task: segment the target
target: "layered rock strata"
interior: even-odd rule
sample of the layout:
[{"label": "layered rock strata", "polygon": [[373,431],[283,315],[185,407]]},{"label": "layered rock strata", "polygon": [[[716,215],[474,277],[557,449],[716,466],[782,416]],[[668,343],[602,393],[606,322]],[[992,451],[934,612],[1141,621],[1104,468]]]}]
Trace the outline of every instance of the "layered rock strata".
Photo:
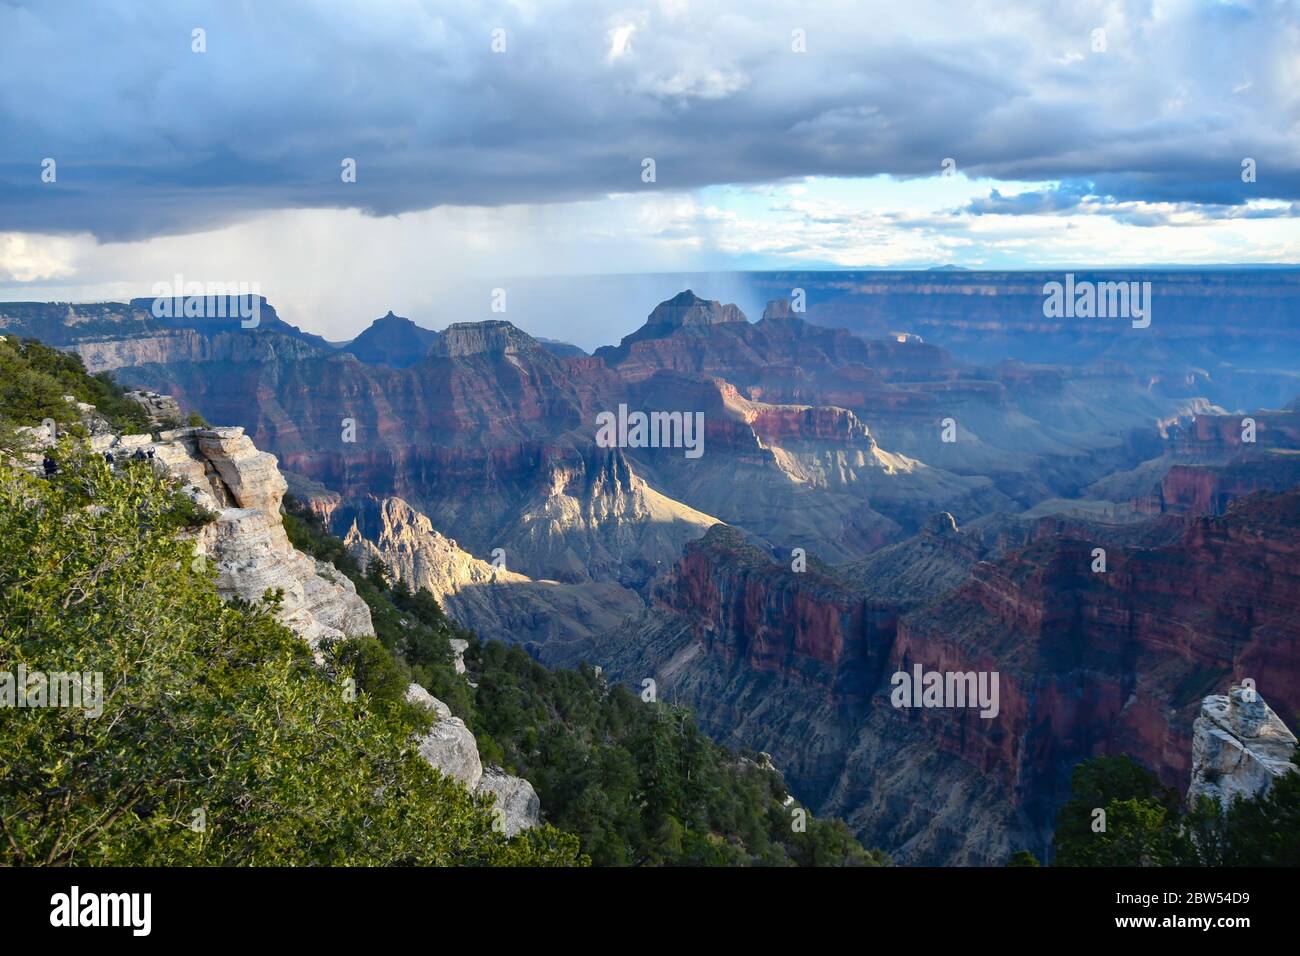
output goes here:
[{"label": "layered rock strata", "polygon": [[[326,562],[318,561],[292,547],[279,512],[286,485],[272,454],[258,451],[241,428],[184,428],[162,431],[156,444],[141,436],[153,449],[156,466],[183,480],[194,501],[216,517],[199,532],[195,550],[215,564],[217,589],[223,597],[258,602],[271,590],[282,594],[277,616],[315,650],[323,640],[374,634],[369,610],[349,579]],[[129,445],[135,436],[124,436],[117,445]]]},{"label": "layered rock strata", "polygon": [[[728,744],[766,749],[782,765],[801,801],[847,819],[865,841],[888,849],[900,862],[1001,864],[1014,848],[1047,853],[1056,809],[1068,795],[1070,770],[1082,758],[1124,752],[1154,770],[1167,786],[1187,786],[1196,752],[1208,770],[1250,752],[1240,791],[1268,766],[1248,729],[1235,729],[1238,748],[1203,721],[1194,747],[1193,721],[1208,690],[1248,678],[1260,682],[1282,713],[1300,712],[1300,491],[1235,500],[1222,517],[1183,519],[1177,535],[1165,516],[1145,525],[1107,526],[1059,516],[970,538],[941,515],[914,542],[856,568],[851,579],[811,562],[802,574],[750,546],[734,530],[716,529],[693,545],[655,592],[653,606],[606,649],[608,670],[634,686],[654,677],[663,697],[691,706],[709,732]],[[969,708],[892,706],[889,677],[917,666],[944,674],[998,675],[997,713],[988,719]],[[1099,570],[1097,548],[1105,550],[1105,570]]]}]

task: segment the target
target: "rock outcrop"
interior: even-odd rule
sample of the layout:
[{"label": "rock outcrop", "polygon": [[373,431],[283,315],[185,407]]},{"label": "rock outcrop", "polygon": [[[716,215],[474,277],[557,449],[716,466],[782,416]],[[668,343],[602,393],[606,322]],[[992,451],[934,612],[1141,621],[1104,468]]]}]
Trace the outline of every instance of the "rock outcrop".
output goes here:
[{"label": "rock outcrop", "polygon": [[475,792],[493,795],[498,827],[507,835],[513,836],[522,830],[538,825],[540,817],[540,800],[533,786],[525,779],[507,774],[499,768],[490,766],[485,768]]},{"label": "rock outcrop", "polygon": [[472,792],[493,797],[497,826],[509,837],[540,822],[540,801],[532,785],[525,779],[510,775],[499,767],[483,766],[475,737],[460,718],[452,716],[446,705],[417,684],[410,684],[406,696],[407,701],[425,708],[433,715],[434,721],[429,731],[418,738],[417,744],[421,756],[434,768],[464,784]]},{"label": "rock outcrop", "polygon": [[147,390],[127,391],[127,397],[139,404],[148,416],[153,426],[180,423],[182,413],[179,404],[170,396]]},{"label": "rock outcrop", "polygon": [[483,772],[475,738],[460,718],[449,716],[435,721],[431,729],[419,739],[418,746],[421,756],[432,766],[463,783],[468,789],[473,790],[477,787]]},{"label": "rock outcrop", "polygon": [[[196,503],[215,514],[215,520],[201,528],[195,550],[215,564],[218,591],[224,597],[259,602],[269,590],[282,592],[279,618],[315,650],[322,640],[374,634],[369,610],[349,579],[334,568],[293,548],[282,523],[280,504],[287,486],[271,453],[259,452],[241,428],[180,428],[161,432],[158,443],[139,435],[153,449],[156,466],[183,480]],[[134,436],[124,436],[116,444],[127,447]]]},{"label": "rock outcrop", "polygon": [[1226,808],[1236,797],[1251,798],[1267,792],[1275,780],[1284,774],[1298,772],[1293,760],[1297,739],[1254,688],[1234,686],[1227,695],[1213,695],[1205,698],[1193,727],[1192,772],[1187,794],[1187,805],[1194,807],[1201,797],[1208,797]]},{"label": "rock outcrop", "polygon": [[[240,428],[187,428],[161,432],[159,442],[152,443],[149,436],[123,436],[114,448],[152,447],[157,465],[185,481],[192,498],[217,517],[199,533],[195,549],[216,565],[218,590],[223,596],[257,601],[269,590],[282,592],[279,618],[314,649],[325,639],[374,634],[370,613],[351,581],[326,562],[318,561],[293,548],[283,526],[279,508],[287,486],[272,455],[258,451]],[[419,753],[428,763],[478,793],[492,793],[497,800],[499,825],[509,836],[538,823],[540,803],[530,783],[491,767],[486,777],[473,733],[449,709],[417,684],[408,687],[407,699],[428,708],[435,716],[432,728],[417,741]],[[457,671],[463,673],[463,646],[459,650]]]},{"label": "rock outcrop", "polygon": [[487,354],[511,355],[519,353],[535,353],[542,350],[541,344],[508,321],[499,320],[454,323],[446,328],[431,345],[430,354],[450,358],[459,358]]},{"label": "rock outcrop", "polygon": [[[84,339],[77,342],[76,349],[89,372],[114,371],[138,366],[195,363],[206,365],[299,361],[333,353],[329,347],[267,329],[224,331],[207,334],[191,329],[163,329],[153,334],[142,334],[128,338]],[[192,395],[183,395],[184,404],[193,408]]]}]

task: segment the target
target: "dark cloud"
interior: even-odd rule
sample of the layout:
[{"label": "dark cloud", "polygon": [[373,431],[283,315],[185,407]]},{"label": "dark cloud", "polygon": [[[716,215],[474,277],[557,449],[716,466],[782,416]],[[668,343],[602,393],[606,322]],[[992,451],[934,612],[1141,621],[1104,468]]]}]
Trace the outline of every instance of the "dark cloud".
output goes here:
[{"label": "dark cloud", "polygon": [[[1300,217],[1300,203],[1248,207],[1243,201],[1256,196],[1210,190],[1203,193],[1198,201],[1172,201],[1162,191],[1134,189],[1131,185],[1121,190],[1124,200],[1112,194],[1104,194],[1094,182],[1067,181],[1049,187],[1005,195],[997,188],[992,188],[987,196],[972,200],[957,211],[978,215],[1040,215],[1073,214],[1083,211],[1096,215],[1106,215],[1118,222],[1138,226],[1203,225],[1206,221],[1255,220]],[[1113,188],[1121,184],[1117,177],[1108,177]]]},{"label": "dark cloud", "polygon": [[1032,190],[1012,195],[1004,195],[996,188],[991,190],[988,196],[971,201],[961,210],[976,215],[1018,215],[1033,214],[1040,215],[1067,212],[1077,209],[1083,200],[1094,193],[1092,184],[1079,182],[1067,182],[1056,186],[1038,190]]},{"label": "dark cloud", "polygon": [[[1180,5],[1047,2],[1014,13],[1001,3],[884,5],[870,13],[840,5],[662,3],[634,12],[618,3],[418,3],[327,5],[305,0],[255,4],[84,4],[45,0],[0,6],[0,230],[59,232],[89,230],[106,241],[193,231],[272,209],[353,207],[384,216],[446,204],[537,203],[601,197],[607,193],[774,181],[796,176],[933,176],[946,156],[967,174],[1019,181],[1061,181],[1059,188],[1017,197],[993,193],[978,212],[1057,211],[1079,200],[1076,183],[1112,199],[1238,205],[1251,198],[1300,199],[1295,48],[1300,19],[1295,5]],[[340,182],[340,161],[349,156],[359,164],[356,184]],[[612,56],[611,32],[623,28],[630,38],[622,56]],[[39,181],[44,157],[58,161],[58,183]],[[641,159],[656,159],[657,183],[641,183]],[[1257,160],[1257,183],[1240,181],[1242,158]],[[193,28],[206,29],[207,53],[191,53]],[[491,52],[491,30],[506,29],[506,53]],[[794,28],[806,31],[807,53],[790,51]],[[1092,30],[1106,30],[1106,52],[1091,51]]]}]

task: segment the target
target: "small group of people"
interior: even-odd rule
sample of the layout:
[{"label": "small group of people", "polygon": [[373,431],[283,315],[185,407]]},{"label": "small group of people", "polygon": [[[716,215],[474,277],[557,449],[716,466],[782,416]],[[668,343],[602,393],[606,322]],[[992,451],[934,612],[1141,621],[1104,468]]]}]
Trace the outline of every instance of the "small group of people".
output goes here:
[{"label": "small group of people", "polygon": [[[143,461],[155,459],[155,449],[151,446],[146,450],[138,446],[130,457],[131,461]],[[111,450],[106,450],[103,454],[105,461],[111,466],[115,465],[116,459]]]},{"label": "small group of people", "polygon": [[[48,478],[58,474],[59,468],[57,461],[48,450],[43,454],[42,465],[44,476]],[[155,451],[152,446],[146,449],[138,446],[128,459],[134,461],[146,461],[155,459]],[[104,450],[103,457],[110,467],[114,466],[117,460],[111,450]]]}]

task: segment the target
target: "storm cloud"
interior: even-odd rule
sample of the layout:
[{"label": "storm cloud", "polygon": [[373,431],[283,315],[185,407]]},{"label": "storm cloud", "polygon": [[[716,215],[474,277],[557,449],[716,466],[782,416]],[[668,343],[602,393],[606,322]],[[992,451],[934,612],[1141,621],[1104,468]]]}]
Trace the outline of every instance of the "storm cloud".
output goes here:
[{"label": "storm cloud", "polygon": [[[191,3],[95,5],[46,0],[0,6],[0,232],[92,233],[103,242],[203,231],[278,209],[349,208],[384,217],[441,206],[555,203],[642,191],[775,182],[808,176],[936,176],[947,157],[967,176],[1067,184],[1058,191],[1016,200],[990,196],[990,211],[1039,213],[1080,199],[1080,182],[1109,201],[1240,205],[1250,200],[1300,199],[1300,7],[1287,3],[1042,3],[1016,12],[999,3],[932,4],[620,3]],[[341,182],[343,159],[356,160],[357,182]],[[42,161],[57,162],[57,182],[42,182]],[[655,159],[656,182],[642,182],[642,160]],[[1256,161],[1256,182],[1241,181],[1245,158]],[[192,52],[194,29],[202,29],[207,52]]]}]

